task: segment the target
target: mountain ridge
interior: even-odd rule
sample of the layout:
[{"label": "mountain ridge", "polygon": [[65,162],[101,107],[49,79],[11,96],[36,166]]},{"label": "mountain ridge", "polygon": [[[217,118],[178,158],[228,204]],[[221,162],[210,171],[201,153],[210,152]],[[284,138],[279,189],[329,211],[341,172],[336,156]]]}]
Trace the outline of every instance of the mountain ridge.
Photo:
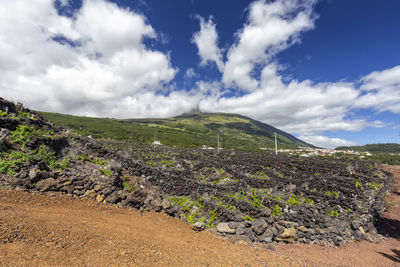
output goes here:
[{"label": "mountain ridge", "polygon": [[213,147],[217,147],[217,135],[219,135],[223,148],[243,150],[257,150],[261,148],[274,148],[274,133],[277,132],[278,146],[282,148],[294,148],[302,146],[313,147],[312,145],[305,142],[288,133],[269,125],[239,114],[227,113],[204,113],[196,110],[191,112],[168,118],[154,118],[142,119],[132,118],[126,119],[92,118],[88,117],[67,115],[58,113],[40,112],[45,118],[60,126],[72,129],[82,135],[89,135],[96,138],[109,138],[117,140],[131,141],[141,143],[150,144],[156,139],[163,144],[182,147],[197,148],[203,145]]}]

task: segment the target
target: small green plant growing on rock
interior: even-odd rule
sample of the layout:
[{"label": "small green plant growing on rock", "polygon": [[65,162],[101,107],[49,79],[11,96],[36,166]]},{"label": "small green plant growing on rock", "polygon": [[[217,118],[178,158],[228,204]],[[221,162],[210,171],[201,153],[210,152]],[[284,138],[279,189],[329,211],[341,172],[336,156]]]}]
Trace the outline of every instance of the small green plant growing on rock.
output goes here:
[{"label": "small green plant growing on rock", "polygon": [[7,117],[8,115],[4,110],[3,112],[0,108],[0,117]]},{"label": "small green plant growing on rock", "polygon": [[97,159],[99,158],[93,157],[89,157],[86,155],[82,155],[78,157],[78,161],[79,160],[86,162],[89,162],[103,166],[104,165],[108,163],[108,160],[102,160],[104,161]]},{"label": "small green plant growing on rock", "polygon": [[99,170],[101,174],[109,177],[110,175],[111,177],[112,172],[108,170],[104,169],[99,169]]},{"label": "small green plant growing on rock", "polygon": [[254,218],[248,215],[245,216],[241,218],[245,221],[254,221]]},{"label": "small green plant growing on rock", "polygon": [[257,172],[257,178],[261,180],[266,180],[270,178],[265,174],[265,173],[261,171],[262,172]]},{"label": "small green plant growing on rock", "polygon": [[130,193],[134,191],[135,191],[136,188],[135,185],[130,182],[122,182],[122,186],[124,189],[125,190],[129,192]]},{"label": "small green plant growing on rock", "polygon": [[300,203],[300,197],[292,194],[287,202],[287,204],[292,205],[299,205]]},{"label": "small green plant growing on rock", "polygon": [[355,186],[356,188],[361,187],[362,188],[363,187],[361,183],[358,181],[356,181]]},{"label": "small green plant growing on rock", "polygon": [[349,208],[345,209],[346,214],[347,213],[349,213],[353,212],[353,210]]},{"label": "small green plant growing on rock", "polygon": [[215,208],[215,209],[209,212],[208,211],[209,217],[209,218],[208,222],[206,226],[209,228],[215,228],[215,226],[213,222],[217,220],[218,219],[218,215],[217,208]]},{"label": "small green plant growing on rock", "polygon": [[272,212],[271,216],[277,216],[282,214],[283,212],[282,213],[282,208],[277,204],[273,207],[271,207]]},{"label": "small green plant growing on rock", "polygon": [[250,194],[250,196],[251,200],[248,200],[248,204],[249,203],[253,206],[257,208],[261,208],[262,206],[262,200],[259,194],[258,194],[256,189],[253,189],[252,194]]},{"label": "small green plant growing on rock", "polygon": [[333,197],[331,196],[338,198],[339,197],[339,193],[335,191],[326,191],[325,194],[326,196]]},{"label": "small green plant growing on rock", "polygon": [[313,200],[309,198],[305,198],[304,201],[306,204],[310,204],[310,205],[314,204],[314,201]]},{"label": "small green plant growing on rock", "polygon": [[375,190],[375,191],[380,189],[380,188],[384,186],[382,185],[377,183],[371,182],[369,182],[368,185],[371,189]]},{"label": "small green plant growing on rock", "polygon": [[188,223],[193,224],[197,221],[197,217],[201,216],[200,215],[199,213],[192,213],[186,216]]},{"label": "small green plant growing on rock", "polygon": [[9,153],[4,153],[0,154],[0,172],[3,173],[10,175],[15,175],[18,170],[20,165],[26,162],[35,160],[33,156],[26,153],[21,152],[17,151],[13,151]]},{"label": "small green plant growing on rock", "polygon": [[339,216],[339,212],[337,210],[333,210],[330,212],[330,216],[333,217],[338,217]]},{"label": "small green plant growing on rock", "polygon": [[23,125],[18,125],[15,131],[12,131],[9,137],[12,143],[19,143],[24,147],[29,143],[33,135],[34,129],[34,128],[29,126]]}]

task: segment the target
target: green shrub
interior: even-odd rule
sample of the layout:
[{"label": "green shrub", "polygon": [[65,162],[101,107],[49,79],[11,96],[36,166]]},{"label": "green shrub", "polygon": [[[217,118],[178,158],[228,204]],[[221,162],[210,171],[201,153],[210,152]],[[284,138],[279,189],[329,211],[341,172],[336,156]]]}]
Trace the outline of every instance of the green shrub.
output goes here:
[{"label": "green shrub", "polygon": [[215,209],[209,212],[208,211],[209,217],[209,218],[208,222],[206,226],[209,228],[215,228],[215,226],[213,222],[217,220],[218,219],[218,215],[217,208],[215,208]]},{"label": "green shrub", "polygon": [[3,173],[10,175],[15,175],[18,170],[19,170],[19,166],[26,162],[30,161],[31,163],[34,159],[33,156],[29,154],[17,151],[13,151],[9,153],[4,153],[0,154],[0,172]]},{"label": "green shrub", "polygon": [[108,170],[104,169],[99,169],[100,173],[106,176],[111,176],[112,172]]},{"label": "green shrub", "polygon": [[86,155],[82,155],[78,157],[78,161],[79,160],[86,162],[89,162],[103,166],[103,165],[108,164],[109,161],[108,160],[104,160],[102,161],[95,157],[89,157]]},{"label": "green shrub", "polygon": [[375,191],[380,189],[380,188],[384,186],[381,184],[376,183],[372,182],[369,182],[368,185],[371,189],[375,190]]},{"label": "green shrub", "polygon": [[260,195],[258,194],[256,189],[253,189],[252,194],[251,193],[249,197],[252,199],[248,200],[248,202],[253,206],[257,208],[261,208],[263,206],[262,204],[262,200]]},{"label": "green shrub", "polygon": [[300,203],[300,197],[292,194],[287,202],[287,204],[292,205],[299,205]]},{"label": "green shrub", "polygon": [[271,207],[272,211],[272,215],[271,213],[272,216],[277,216],[282,214],[283,212],[282,213],[282,208],[277,204],[273,207]]},{"label": "green shrub", "polygon": [[135,191],[136,188],[135,185],[130,182],[122,182],[122,186],[124,189],[125,190],[129,192],[131,192]]},{"label": "green shrub", "polygon": [[330,216],[333,217],[338,217],[339,216],[339,212],[337,210],[333,210],[330,212]]},{"label": "green shrub", "polygon": [[311,204],[314,204],[314,201],[312,199],[306,198],[304,200],[305,203],[313,205]]},{"label": "green shrub", "polygon": [[241,218],[246,221],[246,220],[249,221],[254,221],[254,218],[250,217],[252,216],[247,215]]},{"label": "green shrub", "polygon": [[31,139],[34,134],[34,128],[29,126],[23,125],[18,125],[15,131],[12,131],[10,135],[9,136],[10,141],[14,143],[19,143],[24,147],[29,143]]}]

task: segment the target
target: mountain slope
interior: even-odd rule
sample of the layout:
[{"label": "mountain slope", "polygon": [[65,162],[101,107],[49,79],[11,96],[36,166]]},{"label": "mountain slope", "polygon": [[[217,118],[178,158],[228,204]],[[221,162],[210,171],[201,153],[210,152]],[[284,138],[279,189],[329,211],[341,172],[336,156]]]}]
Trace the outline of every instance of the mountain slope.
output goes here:
[{"label": "mountain slope", "polygon": [[41,112],[44,117],[49,120],[58,125],[75,130],[78,134],[89,135],[96,138],[109,138],[117,140],[124,140],[149,144],[155,139],[159,140],[162,144],[184,147],[198,148],[204,145],[215,147],[217,146],[217,135],[220,135],[221,147],[230,149],[253,150],[263,147],[274,148],[274,133],[277,133],[278,144],[280,148],[292,148],[300,146],[312,146],[285,132],[268,125],[240,115],[223,113],[203,113],[196,111],[171,118],[163,119],[120,119],[98,118],[80,117],[55,113]]},{"label": "mountain slope", "polygon": [[335,149],[340,150],[349,150],[365,152],[367,151],[375,153],[400,153],[400,144],[394,143],[383,143],[379,144],[368,144],[361,146],[348,146],[338,147]]}]

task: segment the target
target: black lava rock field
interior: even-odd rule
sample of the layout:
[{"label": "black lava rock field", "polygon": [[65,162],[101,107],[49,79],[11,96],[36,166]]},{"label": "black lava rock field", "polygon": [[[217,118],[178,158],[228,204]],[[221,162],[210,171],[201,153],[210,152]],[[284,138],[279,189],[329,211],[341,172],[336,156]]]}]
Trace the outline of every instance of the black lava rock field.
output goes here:
[{"label": "black lava rock field", "polygon": [[377,228],[380,216],[384,210],[384,197],[392,183],[392,176],[383,170],[379,164],[368,161],[322,158],[305,158],[267,152],[249,152],[221,150],[184,149],[162,146],[156,147],[82,137],[68,130],[56,127],[36,113],[0,98],[0,180],[3,188],[40,192],[49,192],[93,199],[100,202],[135,208],[142,211],[151,210],[165,213],[182,219],[193,225],[193,230],[200,231],[206,228],[215,229],[219,233],[248,241],[265,242],[313,243],[337,246],[359,239],[374,240],[379,237]]}]

